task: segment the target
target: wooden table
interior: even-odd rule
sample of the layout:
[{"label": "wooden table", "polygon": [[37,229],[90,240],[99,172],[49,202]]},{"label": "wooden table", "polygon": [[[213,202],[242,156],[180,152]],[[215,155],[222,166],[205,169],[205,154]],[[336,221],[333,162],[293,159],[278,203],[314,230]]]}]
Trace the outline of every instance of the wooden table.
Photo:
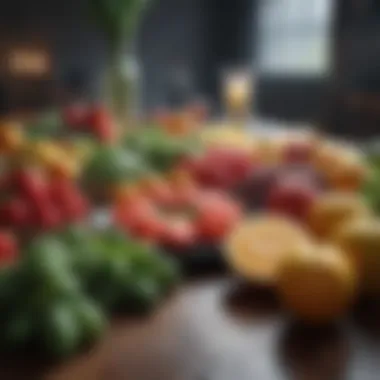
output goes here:
[{"label": "wooden table", "polygon": [[209,278],[188,282],[156,314],[143,320],[115,322],[108,335],[96,349],[75,359],[71,362],[42,374],[18,369],[1,370],[0,380],[32,379],[45,380],[278,380],[285,379],[308,380],[378,380],[380,376],[380,308],[363,309],[361,314],[337,326],[313,329],[291,322],[280,308],[274,295],[268,290],[242,286],[232,279],[218,278]]}]

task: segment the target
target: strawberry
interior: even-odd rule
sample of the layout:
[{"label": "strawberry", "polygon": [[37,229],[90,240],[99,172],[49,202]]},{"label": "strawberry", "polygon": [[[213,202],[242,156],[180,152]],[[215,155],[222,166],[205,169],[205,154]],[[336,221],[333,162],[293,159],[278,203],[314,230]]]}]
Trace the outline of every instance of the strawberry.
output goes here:
[{"label": "strawberry", "polygon": [[7,264],[15,262],[18,258],[18,245],[16,240],[14,236],[10,233],[4,231],[0,231],[0,265]]}]

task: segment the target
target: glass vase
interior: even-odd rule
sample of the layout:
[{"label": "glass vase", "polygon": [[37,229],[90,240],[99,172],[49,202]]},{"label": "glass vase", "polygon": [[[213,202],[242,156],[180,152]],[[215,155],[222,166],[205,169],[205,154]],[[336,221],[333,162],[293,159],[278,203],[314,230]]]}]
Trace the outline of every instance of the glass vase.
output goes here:
[{"label": "glass vase", "polygon": [[118,47],[111,50],[108,62],[105,81],[106,103],[114,116],[122,133],[135,125],[140,109],[140,74],[139,65],[135,55],[131,51],[127,51],[122,47]]}]

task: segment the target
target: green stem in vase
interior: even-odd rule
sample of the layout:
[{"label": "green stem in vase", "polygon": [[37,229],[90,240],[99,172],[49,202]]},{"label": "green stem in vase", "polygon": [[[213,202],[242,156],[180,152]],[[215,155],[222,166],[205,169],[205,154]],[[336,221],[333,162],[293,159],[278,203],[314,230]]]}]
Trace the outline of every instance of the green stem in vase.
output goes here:
[{"label": "green stem in vase", "polygon": [[136,103],[137,93],[136,74],[130,54],[142,14],[147,5],[151,1],[143,0],[90,0],[91,9],[95,19],[104,34],[108,44],[108,60],[106,78],[106,87],[105,92],[106,100],[120,125],[123,125],[130,118],[131,114],[136,112]]}]

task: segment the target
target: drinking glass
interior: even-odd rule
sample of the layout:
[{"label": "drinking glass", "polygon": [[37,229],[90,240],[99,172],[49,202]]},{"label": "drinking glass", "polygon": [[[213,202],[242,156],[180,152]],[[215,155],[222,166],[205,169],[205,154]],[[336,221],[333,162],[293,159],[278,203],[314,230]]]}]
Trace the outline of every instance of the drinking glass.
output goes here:
[{"label": "drinking glass", "polygon": [[222,83],[222,96],[226,115],[228,120],[241,125],[248,123],[251,113],[251,109],[254,92],[254,75],[249,69],[233,69],[231,70],[227,70],[223,72]]}]

